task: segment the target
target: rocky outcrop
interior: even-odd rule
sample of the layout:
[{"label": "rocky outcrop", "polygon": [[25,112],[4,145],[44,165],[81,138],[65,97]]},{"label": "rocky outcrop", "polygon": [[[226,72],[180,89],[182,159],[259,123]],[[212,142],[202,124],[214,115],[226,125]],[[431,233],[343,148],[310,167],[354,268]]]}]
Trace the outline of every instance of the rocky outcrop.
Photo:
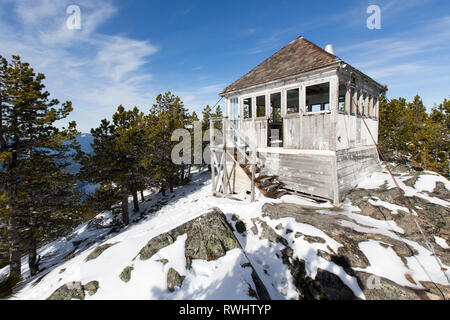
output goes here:
[{"label": "rocky outcrop", "polygon": [[[192,260],[195,259],[210,261],[216,260],[225,255],[227,251],[238,248],[242,249],[233,232],[233,228],[228,222],[225,216],[219,209],[216,208],[201,216],[167,232],[149,240],[149,242],[139,251],[139,258],[142,260],[148,260],[160,250],[165,247],[174,243],[179,236],[186,234],[185,248],[186,268],[190,270]],[[263,300],[269,300],[270,296],[267,290],[252,266],[249,263],[242,268],[252,267],[252,279],[255,285],[256,293],[250,286],[249,294]],[[167,282],[168,290],[171,292],[182,286],[184,279],[175,269],[170,268],[167,275]],[[121,275],[121,279],[129,281],[131,269],[124,270]],[[246,230],[245,224],[241,221],[233,220],[238,222],[234,226],[242,232]],[[165,265],[168,261],[165,258],[157,260]]]},{"label": "rocky outcrop", "polygon": [[217,259],[225,255],[227,251],[236,248],[240,248],[239,243],[235,237],[231,228],[222,212],[218,209],[215,209],[210,212],[186,223],[166,233],[160,235],[150,240],[141,250],[139,254],[140,259],[145,260],[149,259],[156,253],[163,248],[175,242],[179,235],[187,234],[187,238],[185,244],[185,255],[187,260],[197,259],[201,259],[209,261]]},{"label": "rocky outcrop", "polygon": [[95,294],[99,288],[99,282],[94,280],[84,285],[80,282],[70,282],[63,285],[53,292],[46,300],[84,300],[86,296],[86,292],[91,296]]},{"label": "rocky outcrop", "polygon": [[[312,225],[343,245],[335,252],[328,247],[329,251],[318,250],[317,254],[321,257],[342,267],[347,274],[356,278],[359,285],[367,299],[427,299],[439,297],[442,299],[442,293],[450,292],[450,287],[441,286],[434,294],[430,288],[418,290],[403,286],[384,278],[376,278],[380,283],[374,288],[367,288],[367,282],[372,275],[361,271],[354,271],[354,268],[366,268],[370,265],[368,259],[360,249],[358,244],[370,239],[379,241],[381,245],[392,248],[406,265],[406,258],[419,253],[404,242],[379,233],[366,233],[358,232],[341,224],[343,220],[358,223],[348,215],[340,214],[340,208],[335,208],[333,214],[323,214],[319,212],[324,208],[283,203],[265,204],[262,209],[263,216],[275,220],[287,217],[294,218],[296,222]],[[253,220],[254,227],[261,228],[260,237],[285,245],[283,252],[283,262],[287,264],[294,279],[294,283],[300,293],[300,298],[307,299],[356,299],[351,290],[335,275],[319,268],[316,276],[313,280],[305,274],[305,260],[292,259],[293,250],[288,246],[286,241],[266,223],[257,218]],[[367,200],[368,190],[356,190],[349,197],[363,210],[357,214],[367,215],[379,220],[394,220],[400,227],[406,223],[401,224],[401,220],[406,218],[407,213],[392,214],[389,210],[371,205]],[[392,203],[399,200],[393,191],[379,191],[376,197]],[[416,228],[404,228],[405,232],[402,236],[420,243]],[[297,232],[295,238],[302,238],[310,243],[324,243],[325,241],[319,237],[311,237]],[[442,249],[436,248],[436,251],[440,251],[443,262],[448,261],[449,255]],[[435,222],[436,215],[431,213],[424,218]],[[413,286],[417,285],[409,275],[404,276]],[[441,225],[441,233],[443,228],[448,228],[448,225]],[[431,239],[433,234],[427,234]]]},{"label": "rocky outcrop", "polygon": [[81,282],[71,282],[66,284],[65,284],[56,290],[47,300],[73,300],[71,299],[84,300],[85,298],[85,294],[84,289]]},{"label": "rocky outcrop", "polygon": [[89,261],[95,259],[101,255],[104,251],[111,247],[115,245],[117,243],[108,243],[110,244],[106,244],[98,246],[98,247],[87,256],[86,261]]}]

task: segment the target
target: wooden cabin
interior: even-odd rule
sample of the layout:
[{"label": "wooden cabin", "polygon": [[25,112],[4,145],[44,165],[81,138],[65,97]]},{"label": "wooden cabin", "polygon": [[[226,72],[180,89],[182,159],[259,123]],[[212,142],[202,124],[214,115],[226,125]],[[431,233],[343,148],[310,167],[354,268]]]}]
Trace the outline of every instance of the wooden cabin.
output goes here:
[{"label": "wooden cabin", "polygon": [[268,196],[277,197],[287,192],[295,192],[339,203],[346,194],[379,167],[379,160],[377,150],[374,142],[378,142],[378,131],[379,97],[385,90],[383,86],[334,55],[332,49],[324,50],[302,37],[298,37],[245,75],[224,89],[221,95],[225,102],[225,116],[221,119],[211,119],[211,162],[214,194],[226,196],[248,190],[254,200],[255,187]]}]

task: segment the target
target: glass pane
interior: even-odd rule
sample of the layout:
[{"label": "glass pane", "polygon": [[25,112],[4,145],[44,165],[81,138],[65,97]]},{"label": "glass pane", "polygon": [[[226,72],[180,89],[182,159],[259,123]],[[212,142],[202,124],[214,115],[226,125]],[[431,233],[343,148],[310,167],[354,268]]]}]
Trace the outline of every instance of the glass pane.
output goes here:
[{"label": "glass pane", "polygon": [[307,112],[311,112],[329,110],[330,96],[330,89],[329,82],[320,84],[306,87],[306,100]]},{"label": "glass pane", "polygon": [[265,96],[258,96],[256,99],[256,104],[257,104],[256,108],[257,113],[257,117],[264,117],[265,115],[266,105]]},{"label": "glass pane", "polygon": [[248,98],[243,100],[243,107],[244,119],[247,119],[252,117],[252,98]]},{"label": "glass pane", "polygon": [[234,122],[235,122],[238,120],[239,114],[238,102],[238,98],[231,98],[230,101],[230,120]]},{"label": "glass pane", "polygon": [[270,117],[270,121],[274,123],[280,123],[282,122],[281,109],[281,93],[275,93],[270,95],[270,110],[271,112]]},{"label": "glass pane", "polygon": [[288,114],[293,113],[298,113],[299,111],[299,89],[297,88],[298,89],[288,90],[287,93],[287,112]]}]

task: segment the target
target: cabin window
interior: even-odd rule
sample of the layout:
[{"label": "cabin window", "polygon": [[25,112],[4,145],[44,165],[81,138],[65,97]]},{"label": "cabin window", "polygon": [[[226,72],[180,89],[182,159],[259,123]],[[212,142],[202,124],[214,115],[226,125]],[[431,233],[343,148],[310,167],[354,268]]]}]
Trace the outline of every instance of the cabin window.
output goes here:
[{"label": "cabin window", "polygon": [[257,117],[264,117],[266,112],[266,98],[263,94],[263,96],[258,96],[256,99],[256,107]]},{"label": "cabin window", "polygon": [[278,92],[270,95],[270,121],[273,123],[280,123],[282,122],[281,109],[281,93]]},{"label": "cabin window", "polygon": [[330,83],[326,82],[321,84],[309,86],[306,87],[306,108],[307,112],[325,111],[330,109]]},{"label": "cabin window", "polygon": [[248,98],[243,100],[243,115],[244,119],[247,119],[252,118],[252,98]]},{"label": "cabin window", "polygon": [[239,118],[239,110],[238,103],[238,99],[237,97],[235,98],[231,98],[230,101],[230,112],[229,117],[231,121],[236,122]]},{"label": "cabin window", "polygon": [[347,88],[344,82],[339,82],[339,88],[338,107],[338,111],[341,112],[346,112],[346,98]]},{"label": "cabin window", "polygon": [[287,90],[286,101],[287,99],[287,105],[286,103],[287,109],[287,113],[290,114],[295,113],[299,113],[299,88],[295,88],[297,89]]}]

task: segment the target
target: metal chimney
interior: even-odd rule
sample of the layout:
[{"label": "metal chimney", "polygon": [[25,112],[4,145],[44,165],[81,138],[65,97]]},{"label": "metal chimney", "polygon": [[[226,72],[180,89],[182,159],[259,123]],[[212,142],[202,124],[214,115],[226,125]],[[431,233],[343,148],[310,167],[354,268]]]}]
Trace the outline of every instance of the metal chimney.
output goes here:
[{"label": "metal chimney", "polygon": [[325,48],[325,51],[333,55],[334,55],[334,48],[332,44],[327,44]]}]

